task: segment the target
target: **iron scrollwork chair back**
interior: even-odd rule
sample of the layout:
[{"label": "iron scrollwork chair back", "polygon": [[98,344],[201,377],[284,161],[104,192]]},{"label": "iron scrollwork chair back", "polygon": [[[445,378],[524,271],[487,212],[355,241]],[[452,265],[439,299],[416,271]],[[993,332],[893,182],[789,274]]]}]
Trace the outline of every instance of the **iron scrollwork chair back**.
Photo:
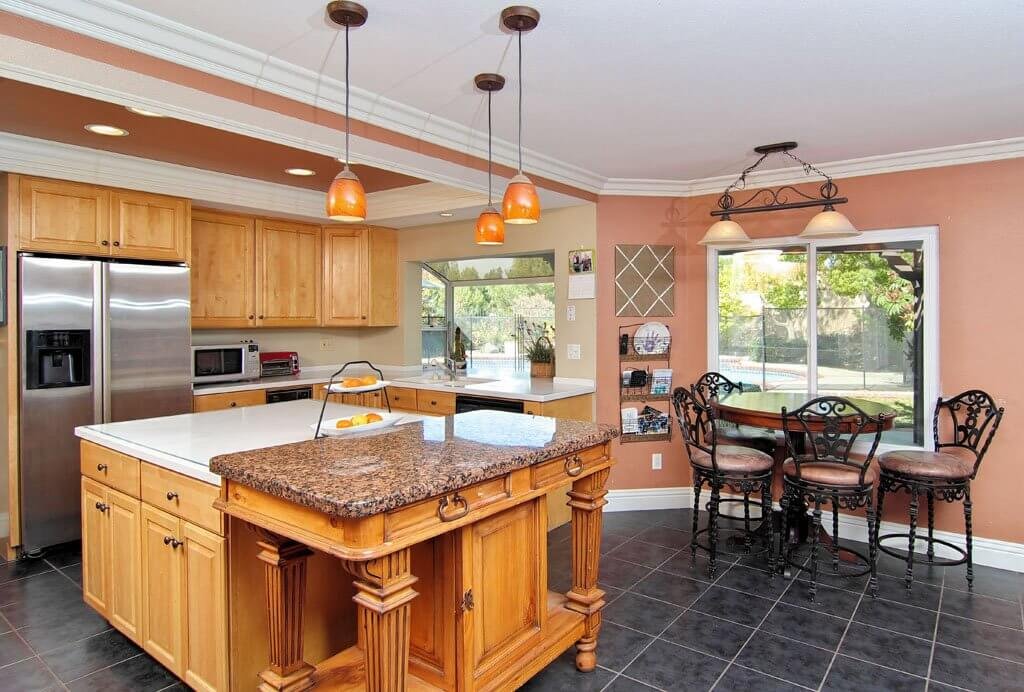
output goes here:
[{"label": "iron scrollwork chair back", "polygon": [[692,463],[694,449],[702,451],[710,456],[712,467],[717,473],[717,462],[716,457],[717,443],[714,431],[714,417],[711,407],[701,404],[691,390],[684,387],[677,387],[673,393],[672,401],[675,413],[689,457]]},{"label": "iron scrollwork chair back", "polygon": [[711,371],[703,374],[693,386],[693,391],[701,404],[705,407],[709,405],[712,399],[718,399],[720,395],[744,391],[743,384],[732,381],[720,373]]},{"label": "iron scrollwork chair back", "polygon": [[[881,439],[885,420],[883,414],[873,418],[852,402],[842,397],[826,396],[814,399],[791,411],[782,408],[782,424],[790,456],[794,461],[797,479],[801,477],[801,465],[809,463],[826,463],[844,466],[859,470],[859,485],[864,486],[866,474]],[[849,458],[858,437],[866,434],[872,435],[870,446],[862,462]],[[795,444],[794,435],[804,435],[809,442],[810,453],[799,454]]]},{"label": "iron scrollwork chair back", "polygon": [[[1001,421],[1004,411],[987,392],[975,389],[966,391],[945,400],[939,397],[933,419],[933,432],[935,451],[941,451],[943,447],[956,447],[967,448],[975,454],[976,458],[971,478],[976,476],[982,460],[993,439]],[[940,419],[943,414],[949,415],[952,427],[952,441],[940,442]]]}]

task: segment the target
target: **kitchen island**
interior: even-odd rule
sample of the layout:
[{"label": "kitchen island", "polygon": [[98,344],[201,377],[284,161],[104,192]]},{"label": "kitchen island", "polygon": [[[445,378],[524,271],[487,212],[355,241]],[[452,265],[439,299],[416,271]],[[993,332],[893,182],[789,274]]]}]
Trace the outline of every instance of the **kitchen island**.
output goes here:
[{"label": "kitchen island", "polygon": [[[219,510],[250,525],[259,536],[258,558],[265,572],[265,596],[249,605],[265,604],[269,614],[269,661],[260,675],[263,690],[299,690],[314,687],[377,691],[415,689],[515,689],[576,642],[578,669],[593,670],[604,595],[597,585],[602,510],[611,461],[607,444],[616,432],[611,426],[491,411],[477,411],[413,423],[373,437],[324,439],[215,457],[209,467],[223,479]],[[315,666],[304,658],[305,612],[316,608],[306,596],[306,561],[315,551],[337,558],[354,580],[356,613],[351,645]],[[547,591],[546,493],[572,479],[572,587],[566,595]]]}]

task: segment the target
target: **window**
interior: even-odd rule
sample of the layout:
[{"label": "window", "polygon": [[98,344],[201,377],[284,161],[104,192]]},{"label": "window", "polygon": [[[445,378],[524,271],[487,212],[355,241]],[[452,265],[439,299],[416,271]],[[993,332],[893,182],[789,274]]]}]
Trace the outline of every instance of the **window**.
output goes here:
[{"label": "window", "polygon": [[709,252],[709,367],[736,381],[765,390],[808,391],[812,396],[836,395],[882,402],[898,411],[894,428],[883,435],[883,443],[896,446],[927,446],[933,405],[938,392],[937,345],[936,234],[934,228],[868,232],[855,239],[805,242],[775,239],[740,248]]},{"label": "window", "polygon": [[517,371],[528,372],[525,350],[528,330],[553,327],[555,294],[554,282],[554,253],[547,252],[528,255],[474,258],[432,262],[423,265],[422,311],[422,364],[427,365],[432,360],[445,358],[445,343],[452,343],[455,327],[460,328],[467,351],[467,365],[471,374],[502,376]]}]

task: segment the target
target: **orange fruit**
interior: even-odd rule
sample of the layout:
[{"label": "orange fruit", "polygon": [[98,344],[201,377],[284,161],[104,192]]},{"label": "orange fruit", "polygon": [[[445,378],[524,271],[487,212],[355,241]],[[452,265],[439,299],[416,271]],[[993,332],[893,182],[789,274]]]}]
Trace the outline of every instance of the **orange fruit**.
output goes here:
[{"label": "orange fruit", "polygon": [[357,426],[366,424],[368,421],[367,419],[369,414],[358,414],[351,417],[352,425]]},{"label": "orange fruit", "polygon": [[377,380],[376,376],[371,375],[367,376],[361,378],[362,385],[367,386],[376,384],[378,380]]},{"label": "orange fruit", "polygon": [[381,415],[374,413],[367,413],[366,416],[367,423],[373,423],[382,421],[384,419]]},{"label": "orange fruit", "polygon": [[342,382],[342,386],[348,388],[352,388],[361,386],[365,385],[361,378],[345,378]]},{"label": "orange fruit", "polygon": [[341,419],[336,422],[336,428],[341,429],[353,427],[353,423],[348,419]]}]

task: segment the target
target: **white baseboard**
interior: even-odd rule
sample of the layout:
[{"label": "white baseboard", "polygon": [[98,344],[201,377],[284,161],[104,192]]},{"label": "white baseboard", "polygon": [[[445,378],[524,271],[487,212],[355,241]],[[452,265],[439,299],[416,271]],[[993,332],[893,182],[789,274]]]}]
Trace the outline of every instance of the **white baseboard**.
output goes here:
[{"label": "white baseboard", "polygon": [[[693,491],[691,487],[610,490],[607,496],[608,504],[604,510],[609,512],[691,508],[693,501]],[[1024,573],[1024,544],[974,536],[974,562],[978,565],[984,565]],[[868,535],[866,518],[859,516],[840,513],[839,532],[841,538],[866,542]],[[938,530],[933,533],[936,538],[961,546],[965,543],[965,534]],[[909,525],[883,520],[880,533],[908,533]],[[822,526],[831,534],[832,512],[822,511]],[[938,544],[935,554],[945,557],[953,557],[954,552]],[[924,541],[918,540],[914,551],[924,553],[926,549]],[[894,540],[888,543],[896,547],[902,542]],[[924,533],[918,525],[918,537]]]}]

